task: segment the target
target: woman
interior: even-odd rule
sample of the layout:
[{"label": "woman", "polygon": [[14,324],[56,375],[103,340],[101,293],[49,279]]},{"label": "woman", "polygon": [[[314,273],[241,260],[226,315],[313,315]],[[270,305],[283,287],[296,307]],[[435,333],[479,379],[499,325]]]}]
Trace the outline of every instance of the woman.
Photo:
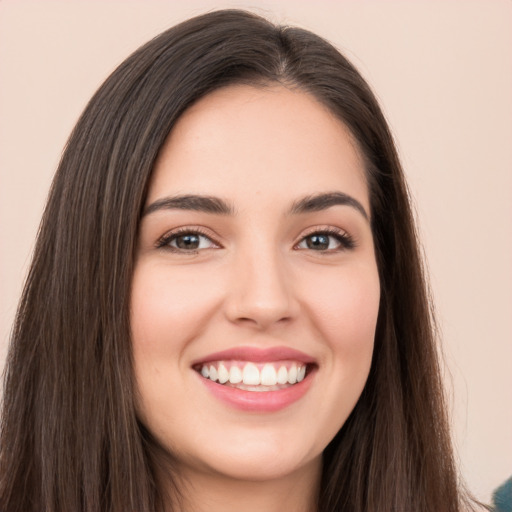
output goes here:
[{"label": "woman", "polygon": [[389,130],[371,90],[350,63],[321,38],[300,29],[276,27],[254,15],[238,11],[219,11],[195,18],[163,33],[123,62],[92,99],[71,135],[53,184],[13,335],[6,378],[2,431],[0,509],[9,511],[274,510],[334,511],[463,510],[471,506],[457,484],[446,418],[430,308],[404,179]]}]

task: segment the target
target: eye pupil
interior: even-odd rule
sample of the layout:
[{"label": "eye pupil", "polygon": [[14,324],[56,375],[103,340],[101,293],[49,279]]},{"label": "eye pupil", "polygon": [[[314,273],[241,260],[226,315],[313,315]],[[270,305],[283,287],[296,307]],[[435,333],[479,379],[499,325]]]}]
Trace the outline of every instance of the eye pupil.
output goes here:
[{"label": "eye pupil", "polygon": [[199,236],[195,234],[187,234],[179,236],[175,239],[176,246],[180,249],[198,249],[200,242]]},{"label": "eye pupil", "polygon": [[316,234],[308,237],[306,242],[308,249],[319,250],[325,250],[329,248],[329,236],[321,234]]}]

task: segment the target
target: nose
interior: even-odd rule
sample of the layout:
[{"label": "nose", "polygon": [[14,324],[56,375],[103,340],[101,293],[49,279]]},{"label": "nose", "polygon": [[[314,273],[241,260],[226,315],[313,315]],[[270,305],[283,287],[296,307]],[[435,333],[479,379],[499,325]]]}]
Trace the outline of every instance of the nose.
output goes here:
[{"label": "nose", "polygon": [[279,254],[277,250],[271,248],[263,251],[261,247],[256,251],[247,251],[237,256],[231,275],[231,284],[228,291],[225,306],[226,316],[231,322],[260,330],[264,330],[276,325],[290,322],[298,313],[299,305],[294,293],[290,273],[287,267],[285,256]]}]

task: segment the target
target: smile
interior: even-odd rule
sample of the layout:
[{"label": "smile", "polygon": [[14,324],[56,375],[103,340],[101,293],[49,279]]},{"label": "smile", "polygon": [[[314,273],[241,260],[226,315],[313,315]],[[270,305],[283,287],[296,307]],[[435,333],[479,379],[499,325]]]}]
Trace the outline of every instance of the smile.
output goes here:
[{"label": "smile", "polygon": [[237,347],[225,351],[212,354],[200,361],[195,361],[192,367],[208,391],[226,405],[243,411],[256,412],[275,412],[287,407],[301,399],[308,391],[318,370],[318,366],[315,360],[304,353],[284,347],[278,347],[267,349],[248,347]]},{"label": "smile", "polygon": [[304,363],[292,361],[284,361],[261,363],[242,361],[218,361],[204,364],[197,368],[203,377],[212,381],[239,389],[255,392],[266,391],[275,391],[286,388],[301,382],[305,377],[308,366]]}]

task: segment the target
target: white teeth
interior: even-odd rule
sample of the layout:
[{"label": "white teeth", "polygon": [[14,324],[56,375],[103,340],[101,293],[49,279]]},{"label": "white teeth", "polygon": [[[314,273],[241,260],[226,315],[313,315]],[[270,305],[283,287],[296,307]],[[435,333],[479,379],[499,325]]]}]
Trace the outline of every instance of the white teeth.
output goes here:
[{"label": "white teeth", "polygon": [[288,380],[287,378],[288,383],[293,384],[295,384],[297,381],[297,367],[294,363],[288,371]]},{"label": "white teeth", "polygon": [[252,363],[247,363],[243,370],[243,383],[246,385],[260,385],[260,373],[256,365]]},{"label": "white teeth", "polygon": [[233,384],[237,384],[241,382],[242,382],[243,378],[242,372],[238,366],[235,365],[230,368],[229,382]]},{"label": "white teeth", "polygon": [[275,390],[270,388],[283,389],[278,386],[292,385],[300,382],[305,378],[306,370],[306,365],[301,363],[291,363],[278,365],[277,363],[266,363],[262,366],[251,362],[246,362],[241,368],[241,363],[232,363],[223,361],[219,361],[209,365],[203,365],[200,370],[202,376],[214,382],[218,381],[221,384],[229,383],[235,385],[248,386],[255,387],[250,391],[256,391]]},{"label": "white teeth", "polygon": [[285,366],[281,366],[277,372],[277,383],[280,384],[286,384],[288,381],[288,372]]},{"label": "white teeth", "polygon": [[224,365],[224,364],[220,363],[218,369],[218,378],[220,383],[223,384],[227,382],[229,380],[230,374]]},{"label": "white teeth", "polygon": [[275,369],[273,365],[269,364],[265,364],[261,371],[261,384],[267,386],[272,386],[277,384],[277,374]]}]

